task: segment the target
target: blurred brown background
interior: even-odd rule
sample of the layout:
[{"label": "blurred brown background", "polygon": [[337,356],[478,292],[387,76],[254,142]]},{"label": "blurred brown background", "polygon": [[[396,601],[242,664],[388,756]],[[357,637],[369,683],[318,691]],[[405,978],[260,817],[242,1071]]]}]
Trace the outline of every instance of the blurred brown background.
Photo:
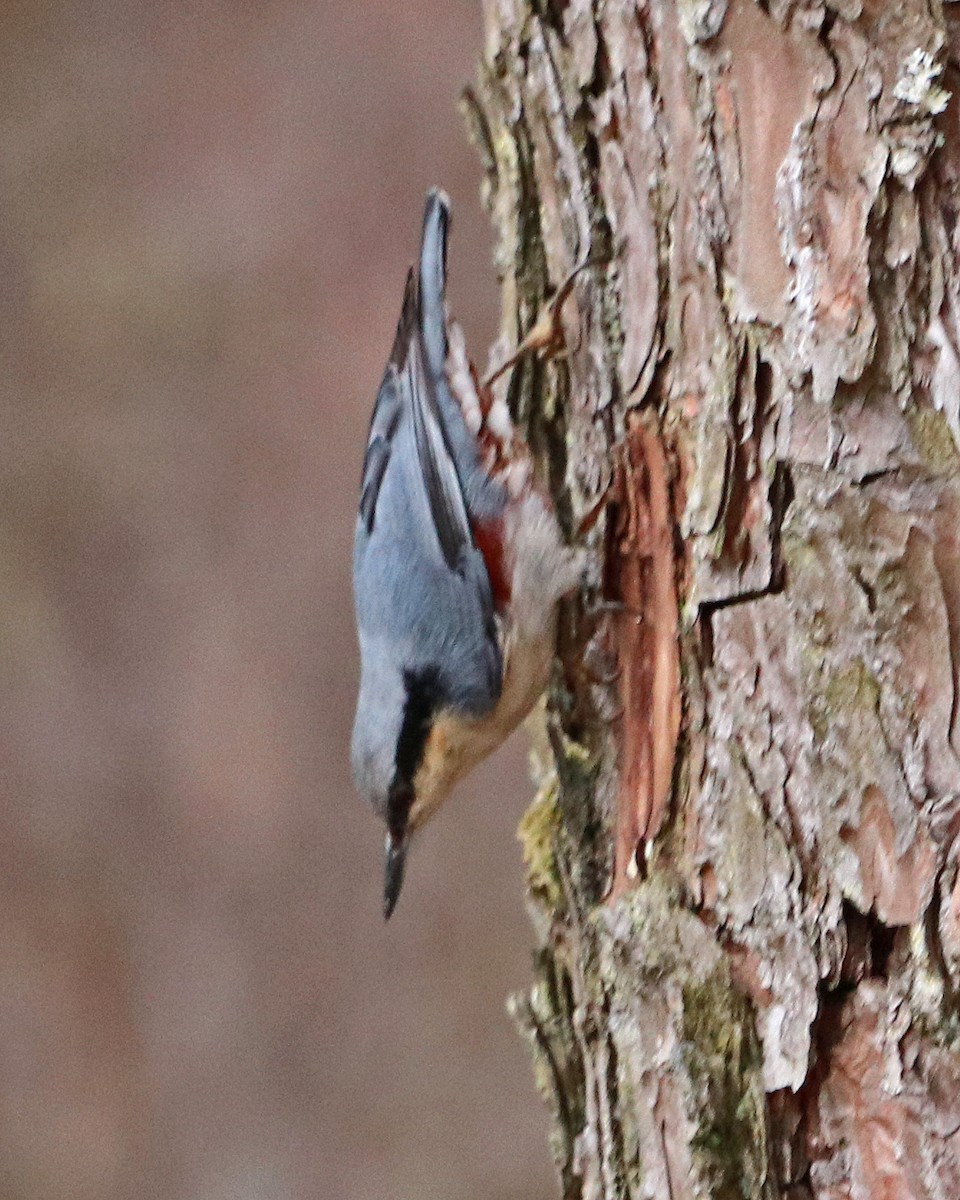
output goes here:
[{"label": "blurred brown background", "polygon": [[380,915],[381,832],[350,786],[347,761],[356,675],[349,561],[362,444],[430,183],[442,183],[455,199],[452,299],[480,359],[493,332],[496,297],[487,224],[477,197],[479,170],[454,104],[481,48],[480,11],[471,0],[18,2],[0,8],[0,860],[0,1195],[5,1200],[327,1198],[334,1200],[531,1200],[554,1192],[527,1055],[504,1013],[504,996],[527,981],[527,934],[514,829],[529,793],[520,745],[475,777],[418,848],[396,918],[385,928]]}]

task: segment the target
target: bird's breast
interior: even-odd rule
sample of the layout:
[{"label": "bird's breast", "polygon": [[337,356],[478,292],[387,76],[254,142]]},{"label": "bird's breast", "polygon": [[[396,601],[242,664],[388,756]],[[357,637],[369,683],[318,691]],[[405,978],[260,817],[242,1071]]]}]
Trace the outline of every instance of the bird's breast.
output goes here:
[{"label": "bird's breast", "polygon": [[456,783],[498,748],[529,714],[548,683],[555,641],[555,621],[549,621],[536,637],[520,638],[510,626],[505,627],[503,685],[499,700],[490,712],[480,717],[471,718],[449,711],[438,713],[432,725],[414,787],[416,799],[410,813],[410,825],[412,829],[424,823],[449,795]]}]

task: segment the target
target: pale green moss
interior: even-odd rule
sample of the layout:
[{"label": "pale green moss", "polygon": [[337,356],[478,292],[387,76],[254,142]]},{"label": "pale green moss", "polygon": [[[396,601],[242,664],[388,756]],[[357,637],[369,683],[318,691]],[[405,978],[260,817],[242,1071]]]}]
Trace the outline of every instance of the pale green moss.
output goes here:
[{"label": "pale green moss", "polygon": [[914,444],[925,466],[933,473],[939,475],[955,474],[960,468],[960,456],[945,414],[937,410],[915,406],[910,408],[907,414]]},{"label": "pale green moss", "polygon": [[696,1107],[701,1122],[692,1140],[693,1155],[712,1200],[760,1200],[772,1194],[767,1173],[767,1132],[765,1099],[761,1071],[762,1057],[750,1003],[733,988],[725,971],[717,969],[703,982],[685,987],[682,1029],[684,1058],[696,1096]]},{"label": "pale green moss", "polygon": [[[839,718],[848,723],[858,714],[878,714],[881,695],[880,685],[861,659],[857,659],[842,670],[828,673],[822,687],[812,695],[808,714],[811,726],[817,739],[821,742],[825,740],[835,720]],[[822,670],[822,661],[818,659],[814,665]]]},{"label": "pale green moss", "polygon": [[562,891],[557,869],[555,848],[560,825],[560,814],[557,802],[557,790],[555,784],[547,787],[537,796],[522,817],[517,830],[517,836],[521,844],[529,890],[539,901],[552,910],[561,905]]},{"label": "pale green moss", "polygon": [[823,697],[829,714],[847,714],[855,712],[878,712],[881,695],[880,684],[866,666],[862,659],[856,659],[848,666],[842,670],[831,674],[823,691]]}]

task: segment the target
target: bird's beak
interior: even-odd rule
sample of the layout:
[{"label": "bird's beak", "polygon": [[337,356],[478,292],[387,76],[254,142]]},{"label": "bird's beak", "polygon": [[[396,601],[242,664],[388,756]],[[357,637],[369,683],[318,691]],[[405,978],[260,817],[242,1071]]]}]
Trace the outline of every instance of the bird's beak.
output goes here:
[{"label": "bird's beak", "polygon": [[384,908],[384,920],[389,919],[396,905],[402,887],[407,849],[407,838],[405,833],[398,835],[388,832],[385,847]]}]

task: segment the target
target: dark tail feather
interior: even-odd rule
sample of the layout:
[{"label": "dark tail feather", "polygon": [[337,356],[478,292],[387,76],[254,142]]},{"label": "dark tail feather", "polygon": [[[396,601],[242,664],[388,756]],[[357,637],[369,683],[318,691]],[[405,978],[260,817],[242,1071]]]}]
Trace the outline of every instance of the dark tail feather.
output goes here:
[{"label": "dark tail feather", "polygon": [[420,303],[420,322],[427,360],[431,372],[435,378],[443,375],[447,354],[445,295],[447,240],[450,218],[450,205],[447,196],[440,189],[432,188],[427,196],[425,209],[419,269]]},{"label": "dark tail feather", "polygon": [[419,266],[419,315],[421,340],[424,350],[424,371],[432,383],[430,403],[436,405],[447,449],[454,462],[461,491],[472,519],[494,519],[502,513],[506,495],[501,484],[490,479],[479,461],[476,439],[467,428],[459,402],[451,392],[446,375],[446,363],[448,348],[445,300],[447,241],[450,222],[450,203],[444,192],[435,187],[427,194]]},{"label": "dark tail feather", "polygon": [[417,328],[419,319],[419,312],[416,275],[412,266],[407,275],[401,311],[389,360],[401,371],[404,367],[411,342]]}]

